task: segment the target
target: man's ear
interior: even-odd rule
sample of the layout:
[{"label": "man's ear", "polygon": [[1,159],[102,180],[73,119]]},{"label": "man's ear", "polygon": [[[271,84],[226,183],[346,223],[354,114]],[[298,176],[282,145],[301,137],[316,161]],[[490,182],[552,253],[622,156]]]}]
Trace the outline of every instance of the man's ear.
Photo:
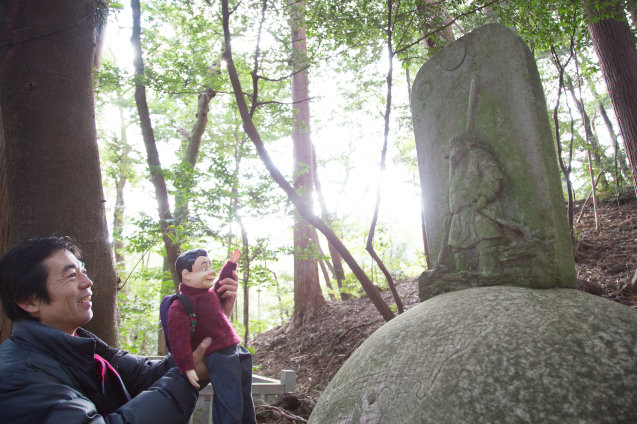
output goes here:
[{"label": "man's ear", "polygon": [[31,297],[24,301],[18,302],[17,300],[16,303],[17,305],[30,314],[36,317],[39,317],[40,307],[41,303],[40,299],[36,299],[36,295],[32,295]]},{"label": "man's ear", "polygon": [[185,279],[189,281],[190,281],[191,278],[189,277],[190,271],[186,270],[188,269],[183,269],[182,272],[182,280]]}]

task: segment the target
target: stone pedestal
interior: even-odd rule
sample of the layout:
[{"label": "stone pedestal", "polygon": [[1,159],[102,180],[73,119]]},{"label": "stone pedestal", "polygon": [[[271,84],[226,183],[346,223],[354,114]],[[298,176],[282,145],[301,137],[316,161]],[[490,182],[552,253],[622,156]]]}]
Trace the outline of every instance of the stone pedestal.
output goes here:
[{"label": "stone pedestal", "polygon": [[311,424],[398,424],[561,423],[637,423],[637,310],[573,289],[530,289],[514,287],[487,287],[444,294],[424,302],[387,323],[366,340],[342,367],[324,391],[309,420]]}]

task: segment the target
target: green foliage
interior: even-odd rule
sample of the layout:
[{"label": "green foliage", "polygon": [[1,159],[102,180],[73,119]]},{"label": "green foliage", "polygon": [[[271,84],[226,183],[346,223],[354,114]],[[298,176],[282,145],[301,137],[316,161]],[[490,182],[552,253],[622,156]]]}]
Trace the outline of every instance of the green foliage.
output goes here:
[{"label": "green foliage", "polygon": [[120,329],[120,340],[121,348],[137,355],[155,355],[157,351],[158,323],[159,315],[159,300],[164,296],[163,281],[170,281],[170,276],[156,268],[143,268],[134,273],[125,285],[125,291],[118,291],[118,304],[121,318]]},{"label": "green foliage", "polygon": [[[563,63],[574,50],[579,62],[572,60],[566,69],[578,91],[581,85],[585,106],[601,145],[601,167],[614,170],[614,159],[601,133],[604,127],[597,112],[598,101],[611,111],[586,26],[590,21],[609,17],[608,8],[600,7],[588,15],[583,3],[570,0],[543,2],[534,0],[492,1],[449,0],[444,2],[347,0],[306,1],[302,20],[294,24],[307,27],[307,54],[290,47],[290,4],[279,0],[269,1],[262,23],[262,0],[231,3],[236,8],[231,18],[234,59],[249,107],[254,107],[253,119],[269,149],[276,154],[291,154],[288,142],[294,126],[289,77],[293,70],[307,67],[312,90],[321,94],[312,100],[312,131],[316,133],[336,125],[339,129],[338,140],[328,148],[317,143],[317,160],[322,183],[335,193],[323,215],[379,288],[387,286],[383,275],[364,250],[369,222],[360,209],[368,208],[367,193],[374,186],[384,124],[382,120],[386,102],[388,56],[393,57],[393,98],[390,120],[389,163],[401,168],[417,193],[419,185],[409,102],[401,99],[421,64],[447,43],[442,30],[449,27],[456,38],[486,22],[499,22],[513,27],[532,49],[542,76],[549,108],[556,106],[557,72],[551,60],[550,47]],[[199,246],[212,246],[211,257],[219,268],[230,250],[243,247],[240,227],[250,220],[291,222],[291,206],[263,167],[245,133],[221,55],[224,49],[218,3],[152,0],[142,5],[142,40],[146,70],[144,77],[152,122],[174,217],[169,223],[177,232],[169,236],[184,251]],[[118,185],[125,180],[128,197],[131,189],[152,192],[150,171],[140,139],[131,64],[118,63],[107,47],[101,70],[95,76],[98,138],[110,218]],[[122,346],[135,353],[155,352],[159,299],[175,288],[164,270],[162,236],[156,213],[138,211],[124,214],[125,225],[112,236],[126,241],[123,277],[139,264],[120,293]],[[270,237],[248,233],[249,259],[242,256],[238,271],[240,275],[250,267],[249,289],[262,300],[251,299],[250,334],[257,334],[292,316],[294,279],[288,272],[272,272],[297,258],[320,258],[317,248],[294,251],[276,235]],[[415,250],[409,242],[414,236],[399,233],[389,220],[379,222],[373,246],[395,278],[418,274],[425,266],[419,235]],[[570,114],[563,92],[557,122],[563,141],[571,140],[571,114],[573,118],[573,181],[579,198],[586,196],[590,187],[586,140],[581,117],[571,102]],[[198,94],[207,89],[215,90],[195,167],[182,161],[197,112]],[[110,3],[110,18],[116,28],[130,25],[122,20],[124,3]],[[363,294],[354,275],[346,269],[343,292],[359,296]],[[307,163],[295,170],[287,169],[286,179],[311,172]],[[352,206],[345,201],[355,197],[363,207]],[[239,335],[245,331],[238,319],[234,324]],[[321,91],[320,84],[329,85],[333,90]],[[363,183],[355,179],[360,174],[368,176]],[[259,36],[259,56],[254,57]],[[256,88],[259,104],[253,104]]]}]

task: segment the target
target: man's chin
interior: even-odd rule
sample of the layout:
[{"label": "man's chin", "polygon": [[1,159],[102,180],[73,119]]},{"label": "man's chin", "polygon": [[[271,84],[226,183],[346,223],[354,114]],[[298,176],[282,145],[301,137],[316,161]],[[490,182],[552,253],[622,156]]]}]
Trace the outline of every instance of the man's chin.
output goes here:
[{"label": "man's chin", "polygon": [[82,326],[88,323],[93,317],[93,313],[92,309],[87,312],[89,312],[87,318],[86,318],[84,323],[79,326]]}]

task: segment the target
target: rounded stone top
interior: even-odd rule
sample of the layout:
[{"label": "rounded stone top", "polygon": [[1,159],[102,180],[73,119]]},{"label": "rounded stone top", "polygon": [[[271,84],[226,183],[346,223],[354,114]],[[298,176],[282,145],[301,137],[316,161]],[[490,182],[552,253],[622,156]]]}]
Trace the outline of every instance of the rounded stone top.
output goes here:
[{"label": "rounded stone top", "polygon": [[485,287],[449,293],[427,300],[384,325],[362,344],[338,372],[319,400],[309,420],[311,424],[338,423],[394,424],[417,423],[620,423],[637,422],[637,310],[573,289],[531,289],[515,287]]}]

